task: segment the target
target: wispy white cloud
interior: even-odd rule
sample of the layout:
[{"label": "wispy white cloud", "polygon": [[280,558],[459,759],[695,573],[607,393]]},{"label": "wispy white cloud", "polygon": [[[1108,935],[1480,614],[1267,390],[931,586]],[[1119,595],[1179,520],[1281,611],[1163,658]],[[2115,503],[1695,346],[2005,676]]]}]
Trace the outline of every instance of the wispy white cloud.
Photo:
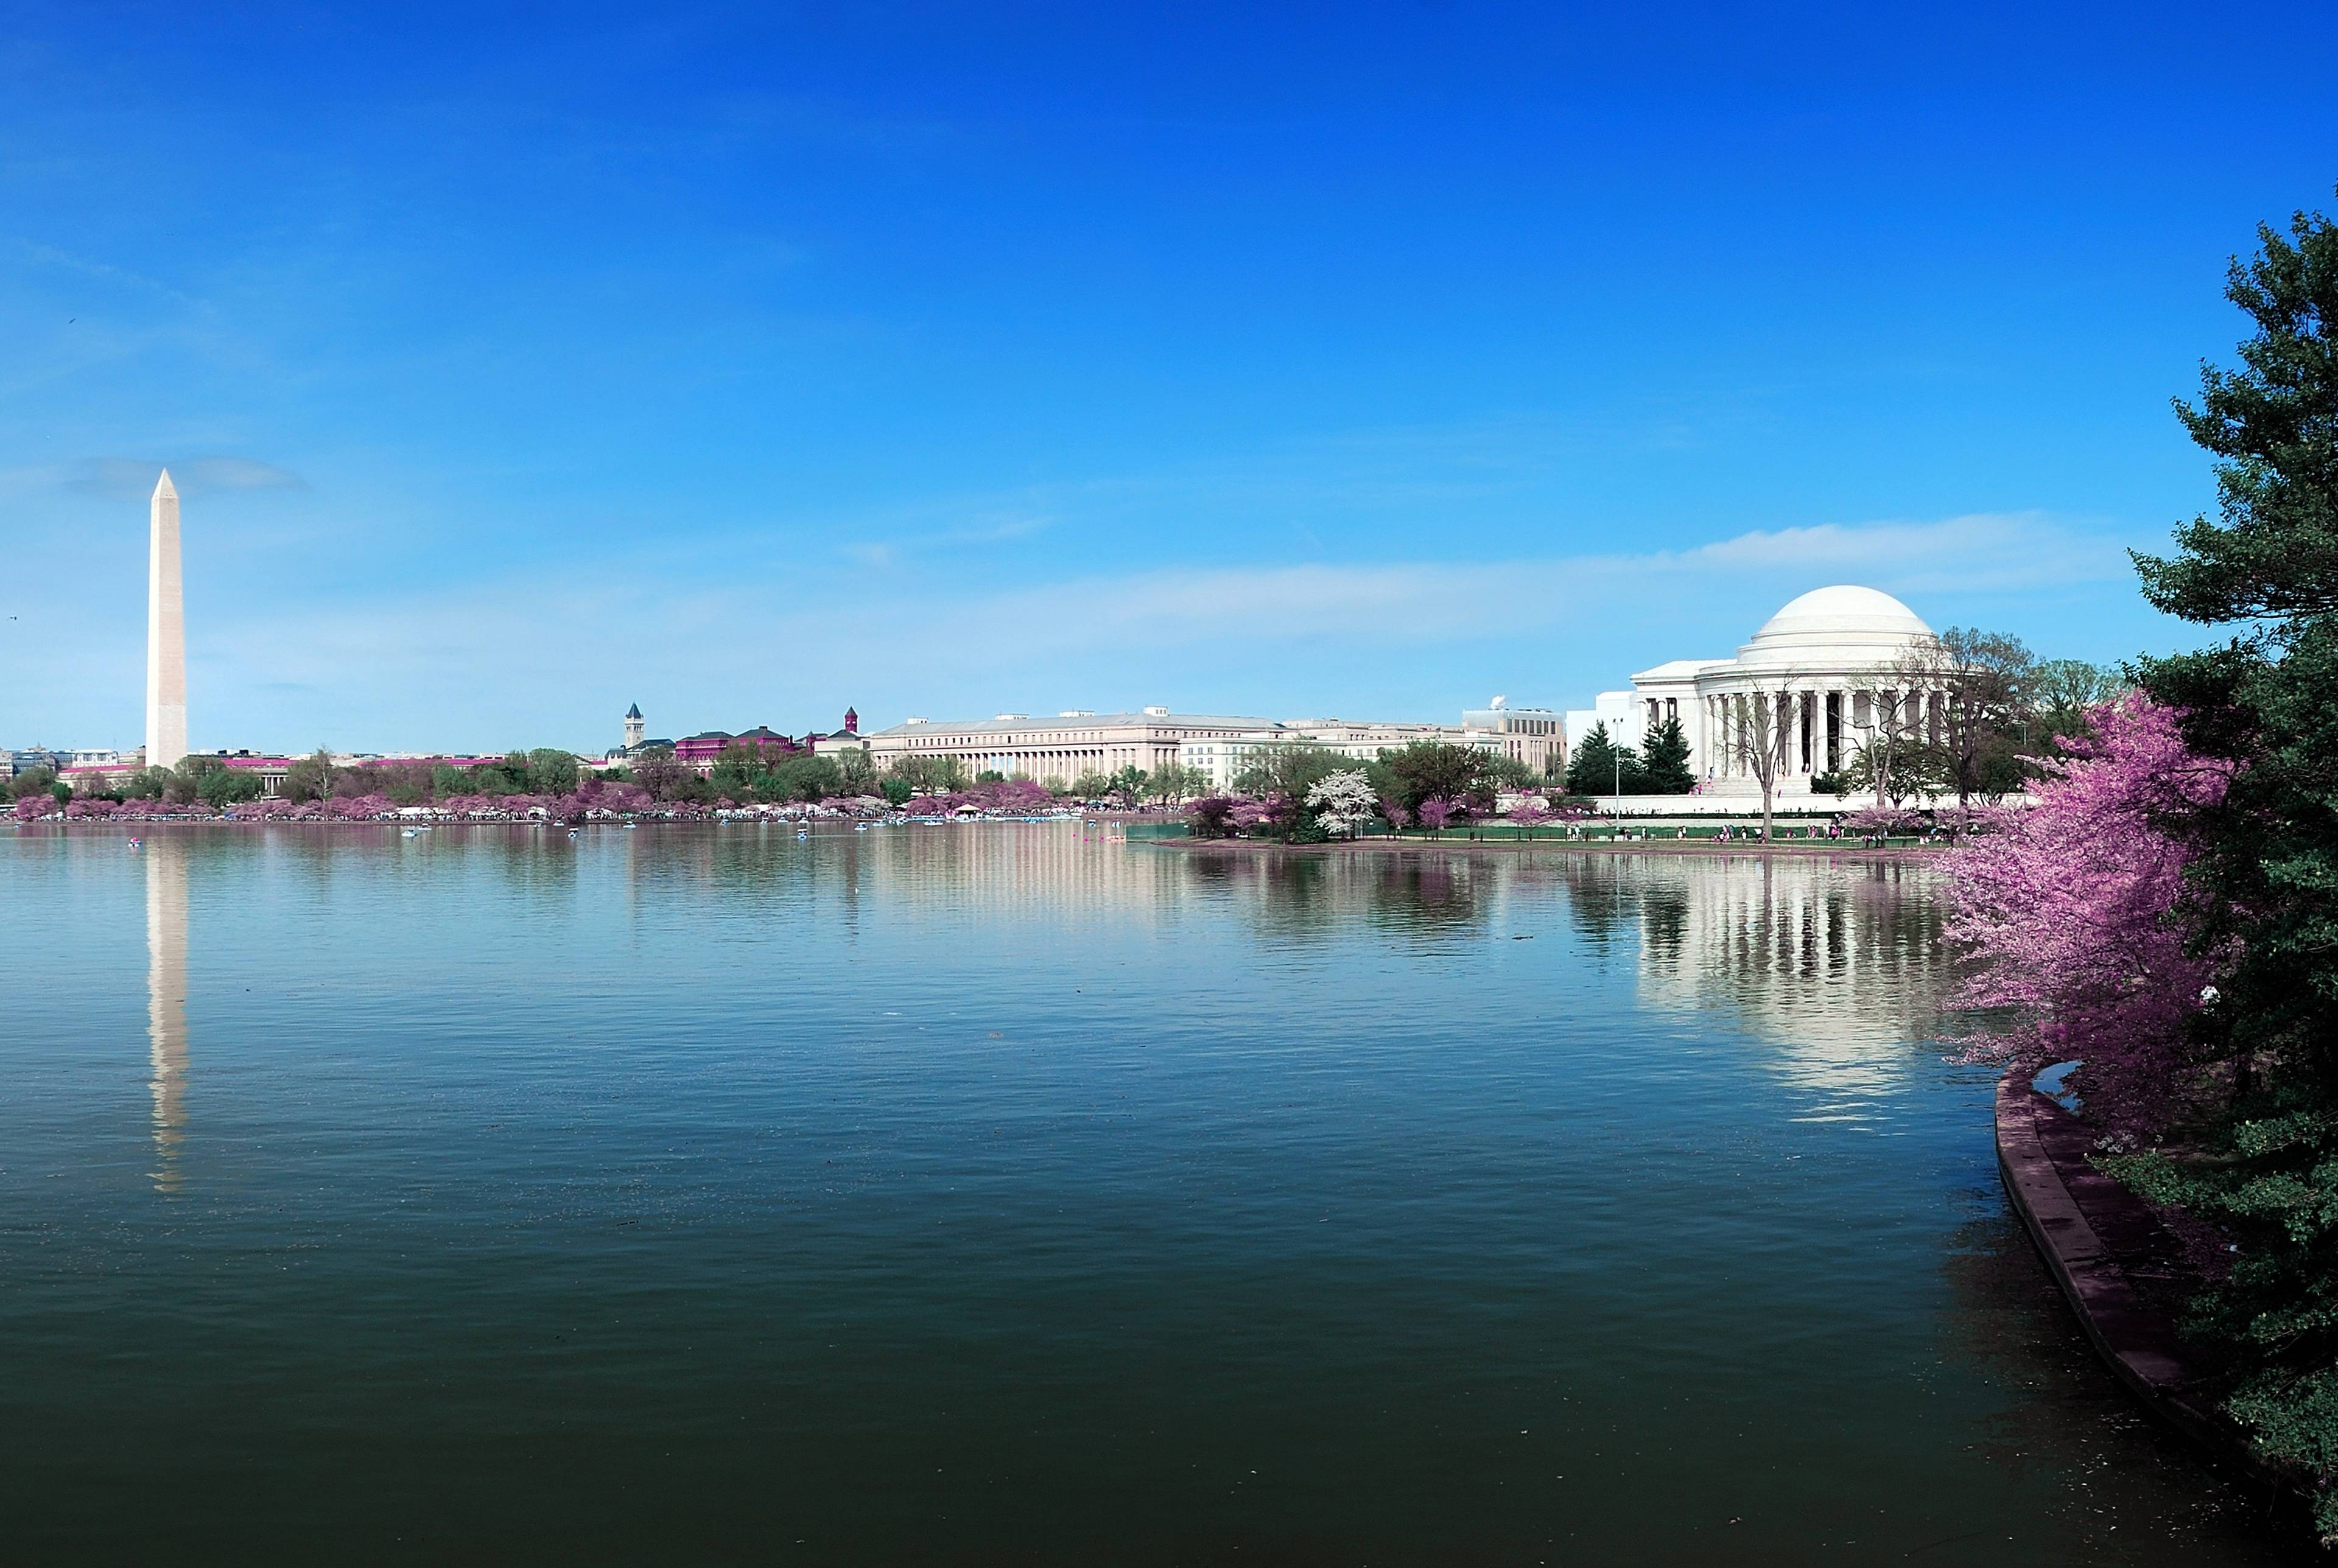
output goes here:
[{"label": "wispy white cloud", "polygon": [[[1779,603],[1817,585],[1852,581],[1898,593],[1934,624],[1984,615],[2051,650],[2057,615],[2090,585],[2125,599],[2120,540],[2084,522],[2035,514],[1751,530],[1686,549],[1459,563],[1422,561],[1167,567],[977,588],[943,573],[901,573],[875,602],[864,594],[788,594],[785,564],[745,557],[721,576],[649,554],[630,562],[581,561],[435,589],[306,598],[289,607],[212,602],[190,627],[208,744],[500,745],[516,739],[605,745],[627,700],[679,724],[813,721],[850,698],[867,715],[1025,705],[1062,695],[1060,704],[1172,700],[1230,710],[1437,711],[1456,671],[1481,671],[1557,706],[1665,657],[1724,656]],[[120,691],[98,707],[135,721],[138,626],[126,617],[110,635],[25,647],[28,691]]]},{"label": "wispy white cloud", "polygon": [[[1420,642],[1531,632],[1580,618],[1593,603],[1630,603],[1636,587],[1773,580],[1787,593],[1851,579],[1895,593],[1998,593],[2042,591],[2121,579],[2128,570],[2119,541],[2038,514],[1980,514],[1930,522],[1836,524],[1746,533],[1685,550],[1458,564],[1423,561],[1164,568],[971,593],[945,582],[905,587],[888,608],[905,613],[886,641],[900,645],[910,626],[938,648],[1012,628],[1020,646],[1062,650],[1139,642],[1163,647],[1239,632],[1262,642],[1339,632],[1370,642]],[[712,623],[752,611],[758,622],[813,638],[846,632],[864,612],[860,605],[773,608],[761,582],[718,588],[625,573],[622,589],[599,567],[589,576],[539,574],[368,605],[332,607],[297,629],[297,646],[335,662],[362,648],[437,647],[467,657],[467,642],[509,651],[516,626],[551,619],[567,623]],[[242,630],[260,641],[295,623],[273,616]],[[1028,530],[1001,529],[957,538],[1010,537]]]},{"label": "wispy white cloud", "polygon": [[84,459],[61,481],[68,489],[110,500],[138,501],[151,495],[161,470],[168,466],[180,495],[191,498],[215,494],[271,490],[306,491],[309,488],[306,480],[290,471],[253,459],[228,456],[204,456],[174,460],[91,456]]},{"label": "wispy white cloud", "polygon": [[847,557],[864,566],[879,570],[889,569],[914,556],[1017,542],[1033,537],[1051,526],[1052,519],[1038,515],[1023,515],[891,538],[849,543],[840,547]]},{"label": "wispy white cloud", "polygon": [[39,264],[77,273],[85,277],[166,297],[182,304],[196,304],[192,297],[165,282],[133,270],[109,262],[84,257],[44,242],[19,240],[19,250],[29,260]]},{"label": "wispy white cloud", "polygon": [[2120,579],[2129,570],[2119,542],[2038,514],[1970,515],[1926,523],[1836,524],[1750,532],[1687,550],[1460,564],[1430,562],[1182,568],[1073,580],[933,606],[926,622],[945,639],[983,626],[1012,625],[1023,636],[1059,649],[1139,641],[1171,646],[1236,633],[1259,642],[1329,634],[1393,643],[1431,642],[1549,630],[1657,583],[1773,581],[1794,592],[1847,579],[1903,594],[2017,593]]},{"label": "wispy white cloud", "polygon": [[[2097,531],[2081,528],[2046,513],[1976,514],[1932,522],[1883,522],[1852,525],[1835,524],[1751,532],[1682,552],[1668,559],[1680,570],[1854,571],[1890,581],[1875,583],[1911,591],[2005,591],[2063,583],[2097,582],[2127,574],[2127,563],[2118,542]],[[1654,565],[1668,557],[1645,557]]]}]

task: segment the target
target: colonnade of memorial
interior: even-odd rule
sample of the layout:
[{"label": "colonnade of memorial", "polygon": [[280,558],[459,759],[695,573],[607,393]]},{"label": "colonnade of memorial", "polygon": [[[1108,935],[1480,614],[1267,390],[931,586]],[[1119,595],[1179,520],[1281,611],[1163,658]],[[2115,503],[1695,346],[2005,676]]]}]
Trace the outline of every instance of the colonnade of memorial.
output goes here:
[{"label": "colonnade of memorial", "polygon": [[1778,737],[1785,753],[1780,777],[1803,779],[1840,770],[1875,726],[1878,716],[1898,712],[1900,723],[1911,733],[1939,733],[1941,693],[1920,691],[1906,693],[1840,681],[1809,684],[1789,681],[1783,687],[1754,685],[1701,692],[1702,727],[1697,766],[1706,779],[1754,779],[1749,753],[1758,750],[1763,736],[1776,734],[1770,706],[1783,699],[1794,708],[1786,734]]}]

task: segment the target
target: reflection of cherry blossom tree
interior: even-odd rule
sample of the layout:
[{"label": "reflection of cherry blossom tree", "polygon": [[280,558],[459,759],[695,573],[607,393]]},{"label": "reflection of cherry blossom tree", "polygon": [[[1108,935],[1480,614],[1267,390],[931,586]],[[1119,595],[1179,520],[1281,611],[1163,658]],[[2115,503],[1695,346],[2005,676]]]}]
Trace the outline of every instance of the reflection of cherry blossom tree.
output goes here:
[{"label": "reflection of cherry blossom tree", "polygon": [[2215,805],[2233,775],[2231,763],[2192,754],[2180,737],[2180,712],[2132,694],[2092,710],[2093,737],[2062,741],[2068,757],[2045,764],[2036,807],[2007,814],[2000,830],[1977,838],[1948,859],[1954,910],[1947,933],[1976,963],[1958,1001],[1966,1008],[2013,1010],[2010,1024],[1979,1038],[1975,1054],[2025,1067],[2075,1057],[2090,1116],[2114,1130],[2144,1131],[2159,1122],[2186,1086],[2183,1051],[2186,1023],[2200,1006],[2215,962],[2186,952],[2184,936],[2167,919],[2181,893],[2188,850],[2157,827],[2165,813]]},{"label": "reflection of cherry blossom tree", "polygon": [[1223,838],[1232,837],[1233,830],[1231,818],[1237,803],[1233,798],[1222,795],[1203,797],[1193,802],[1186,808],[1190,833],[1196,838]]}]

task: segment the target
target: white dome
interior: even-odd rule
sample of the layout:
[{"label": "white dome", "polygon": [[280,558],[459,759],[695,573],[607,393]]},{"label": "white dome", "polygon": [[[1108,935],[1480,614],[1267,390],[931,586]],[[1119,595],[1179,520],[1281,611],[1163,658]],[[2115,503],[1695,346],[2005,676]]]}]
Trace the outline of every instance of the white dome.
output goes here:
[{"label": "white dome", "polygon": [[1778,610],[1738,652],[1740,665],[1765,667],[1844,667],[1889,663],[1910,642],[1934,636],[1933,630],[1898,600],[1880,591],[1856,585],[1833,585],[1805,593]]}]

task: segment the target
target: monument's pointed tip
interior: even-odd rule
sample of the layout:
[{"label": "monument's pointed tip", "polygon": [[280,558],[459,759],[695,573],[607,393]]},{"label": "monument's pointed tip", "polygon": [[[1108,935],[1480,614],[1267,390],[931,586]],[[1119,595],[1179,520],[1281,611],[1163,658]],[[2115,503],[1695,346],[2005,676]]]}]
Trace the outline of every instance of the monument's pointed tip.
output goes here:
[{"label": "monument's pointed tip", "polygon": [[168,497],[176,498],[177,494],[173,485],[168,469],[164,468],[162,472],[157,485],[153,494],[155,498]]}]

